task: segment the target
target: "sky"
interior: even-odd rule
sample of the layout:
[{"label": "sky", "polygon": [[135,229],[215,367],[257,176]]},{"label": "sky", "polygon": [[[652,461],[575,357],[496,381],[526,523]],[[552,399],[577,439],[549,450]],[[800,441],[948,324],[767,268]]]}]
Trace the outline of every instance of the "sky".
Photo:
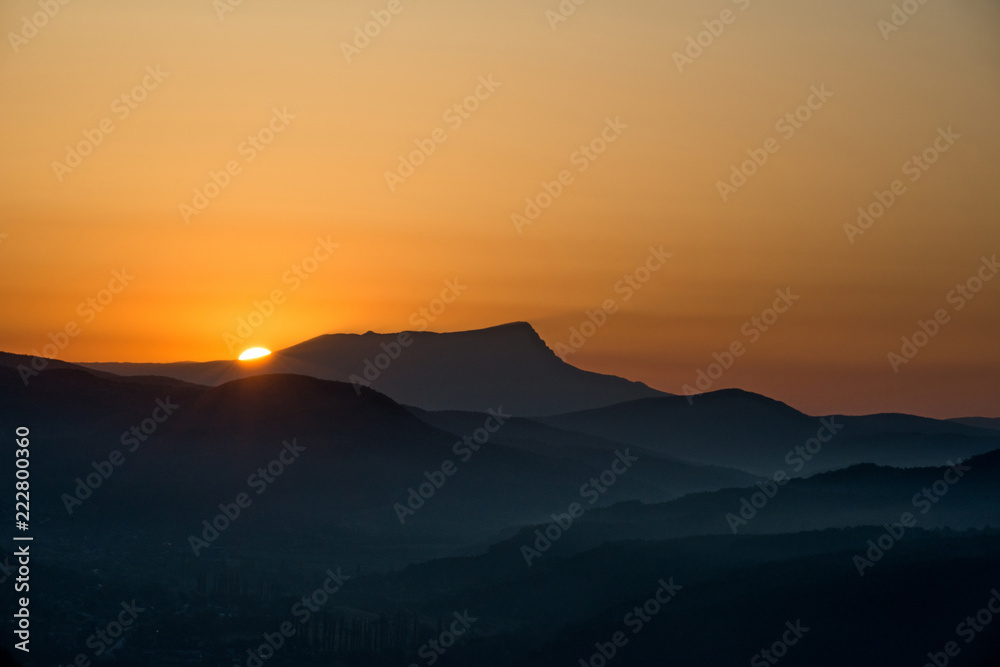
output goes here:
[{"label": "sky", "polygon": [[[527,320],[565,360],[585,369],[625,376],[668,392],[736,387],[769,395],[812,414],[906,412],[937,417],[1000,416],[1000,285],[992,259],[1000,252],[1000,39],[1000,4],[985,0],[838,3],[802,0],[678,2],[383,0],[352,2],[232,0],[8,0],[0,6],[0,139],[0,350],[37,355],[50,343],[66,361],[167,361],[236,358],[235,343],[279,349],[326,332],[458,331]],[[255,325],[239,335],[241,319]]]}]

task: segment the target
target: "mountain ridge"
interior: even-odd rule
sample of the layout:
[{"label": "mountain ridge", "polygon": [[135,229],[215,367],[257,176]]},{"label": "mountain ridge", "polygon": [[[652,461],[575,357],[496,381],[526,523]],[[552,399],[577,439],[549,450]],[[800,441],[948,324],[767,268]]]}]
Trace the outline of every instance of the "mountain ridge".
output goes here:
[{"label": "mountain ridge", "polygon": [[429,410],[452,409],[483,411],[501,406],[519,416],[538,416],[609,405],[637,398],[670,396],[642,383],[580,369],[560,359],[528,322],[514,322],[491,327],[458,332],[405,331],[396,333],[324,334],[274,352],[270,356],[246,363],[233,360],[155,364],[112,362],[91,362],[77,365],[93,370],[124,375],[160,375],[198,384],[214,386],[236,378],[262,374],[291,373],[368,386],[404,404]]}]

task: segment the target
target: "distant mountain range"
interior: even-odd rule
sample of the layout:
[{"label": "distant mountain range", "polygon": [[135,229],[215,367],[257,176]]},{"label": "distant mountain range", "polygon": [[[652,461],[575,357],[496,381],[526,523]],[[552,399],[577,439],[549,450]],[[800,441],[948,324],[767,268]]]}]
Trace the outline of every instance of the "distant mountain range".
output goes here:
[{"label": "distant mountain range", "polygon": [[1000,418],[972,417],[966,418],[957,418],[948,420],[971,426],[1000,430]]},{"label": "distant mountain range", "polygon": [[[690,406],[683,397],[647,398],[565,415],[530,419],[499,411],[431,411],[405,406],[372,389],[299,375],[281,374],[243,378],[212,387],[149,375],[126,377],[56,363],[25,386],[11,365],[19,360],[9,355],[0,359],[0,423],[29,422],[47,450],[35,463],[37,497],[34,515],[64,522],[69,518],[65,496],[116,449],[127,461],[101,489],[74,510],[72,521],[86,521],[89,516],[130,523],[154,520],[164,539],[182,540],[203,519],[247,487],[248,475],[280,454],[283,442],[295,440],[307,449],[302,461],[268,489],[268,502],[232,532],[234,541],[279,535],[288,515],[348,544],[394,542],[404,563],[420,554],[406,551],[407,539],[470,547],[514,533],[517,527],[542,521],[576,501],[589,510],[627,501],[658,503],[681,498],[671,529],[649,532],[664,537],[684,533],[725,530],[720,511],[738,503],[738,492],[782,472],[791,478],[861,464],[935,466],[1000,448],[1000,433],[956,423],[901,415],[820,418],[807,416],[781,403],[747,392],[726,390],[703,395]],[[870,512],[832,508],[800,526],[807,529],[876,518],[873,488],[849,477],[839,487]],[[126,436],[130,428],[149,421],[160,400],[180,406],[141,444]],[[624,452],[638,462],[597,493],[585,496],[581,488],[602,476]],[[800,498],[821,506],[825,495],[801,495],[819,482],[789,485],[782,499]],[[801,450],[826,424],[835,431],[813,456]],[[412,491],[436,479],[447,483],[422,502]],[[702,492],[716,492],[727,502],[697,499]],[[457,469],[446,478],[440,473],[447,460]],[[468,440],[477,434],[487,439],[472,449]],[[623,517],[622,526],[635,525],[635,517]],[[771,513],[787,522],[796,516]],[[841,521],[823,521],[830,512]],[[755,528],[772,525],[764,519]]]},{"label": "distant mountain range", "polygon": [[[745,664],[799,618],[810,629],[790,664],[855,665],[918,664],[950,638],[956,619],[979,609],[992,589],[1000,550],[1000,432],[992,419],[937,420],[900,414],[810,416],[764,396],[729,388],[686,399],[619,378],[584,372],[560,361],[526,323],[453,334],[415,334],[404,348],[398,335],[322,336],[255,362],[75,365],[51,359],[26,385],[19,371],[31,358],[0,352],[0,431],[31,427],[31,517],[39,606],[54,615],[40,628],[79,628],[79,633],[49,633],[40,649],[46,665],[72,656],[94,624],[78,619],[137,597],[149,609],[143,627],[119,648],[123,664],[144,664],[153,650],[179,664],[205,649],[215,665],[246,664],[246,651],[334,568],[352,573],[343,591],[284,650],[290,664],[327,664],[353,654],[351,665],[407,664],[463,609],[481,621],[439,664],[524,665],[581,664],[625,628],[630,634],[616,661],[621,664]],[[970,667],[995,666],[1000,640],[986,634],[961,652]],[[886,531],[908,511],[916,523],[890,541]],[[634,632],[640,604],[655,631]],[[676,583],[678,594],[660,610],[657,594]],[[0,476],[14,479],[15,457],[0,460]],[[384,367],[364,387],[365,361]],[[0,520],[13,525],[12,503],[0,506]],[[860,577],[855,556],[873,559]],[[14,563],[10,550],[0,548],[0,563]]]},{"label": "distant mountain range", "polygon": [[[759,535],[883,525],[898,522],[903,512],[911,513],[920,529],[950,528],[960,530],[1000,527],[1000,449],[962,462],[954,474],[949,467],[901,469],[865,464],[776,485],[735,488],[688,495],[680,499],[654,504],[627,502],[593,510],[580,519],[577,527],[552,549],[553,554],[569,555],[608,543],[629,540],[656,540],[707,535]],[[530,541],[537,526],[525,528],[506,543],[495,547],[516,554],[520,545]],[[942,479],[954,481],[941,486]]]},{"label": "distant mountain range", "polygon": [[727,389],[696,396],[690,405],[686,397],[656,397],[562,415],[539,418],[540,423],[588,435],[609,438],[683,460],[720,465],[769,477],[778,470],[793,476],[808,475],[861,463],[870,463],[903,467],[944,465],[949,460],[977,455],[1000,448],[1000,432],[951,420],[939,420],[902,414],[881,414],[861,416],[808,416],[774,399],[736,389]]},{"label": "distant mountain range", "polygon": [[669,395],[637,382],[582,370],[563,361],[551,350],[528,323],[518,322],[484,329],[453,333],[411,332],[324,335],[276,352],[265,358],[247,363],[231,360],[204,362],[150,363],[85,363],[80,366],[125,376],[162,376],[205,385],[216,385],[236,379],[263,374],[290,373],[371,387],[403,404],[430,410],[451,409],[481,411],[502,406],[506,411],[519,416],[548,415],[609,405],[639,398]]},{"label": "distant mountain range", "polygon": [[[501,415],[499,423],[488,413],[462,413],[464,420],[404,407],[374,390],[299,375],[268,375],[235,380],[213,388],[168,378],[104,376],[85,369],[61,368],[43,371],[26,389],[14,369],[0,367],[0,424],[31,423],[33,436],[45,444],[45,454],[33,463],[34,516],[61,524],[94,520],[157,525],[160,538],[182,542],[189,532],[248,487],[248,476],[278,456],[287,440],[306,448],[300,460],[266,490],[268,501],[231,532],[234,538],[274,544],[290,516],[330,539],[364,535],[363,543],[425,541],[432,535],[441,542],[470,545],[495,537],[509,528],[542,519],[580,498],[580,487],[610,467],[620,451],[643,462],[600,497],[594,507],[632,498],[655,503],[692,492],[751,484],[755,478],[745,472],[676,460],[650,451]],[[83,479],[103,465],[116,450],[126,459],[83,503],[66,502]],[[143,439],[129,433],[133,425],[154,428],[158,401],[178,406]],[[427,499],[411,498],[411,491],[429,483],[440,484]],[[440,473],[450,460],[452,473]]]}]

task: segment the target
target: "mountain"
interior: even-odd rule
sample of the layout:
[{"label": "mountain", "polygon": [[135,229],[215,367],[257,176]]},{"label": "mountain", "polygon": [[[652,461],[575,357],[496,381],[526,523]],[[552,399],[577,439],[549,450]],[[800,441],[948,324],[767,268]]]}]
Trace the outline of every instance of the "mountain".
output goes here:
[{"label": "mountain", "polygon": [[[506,420],[497,440],[507,447],[549,459],[565,462],[580,462],[595,468],[605,468],[618,452],[627,452],[639,461],[628,472],[628,487],[632,489],[647,489],[647,494],[679,496],[704,490],[711,490],[748,485],[761,479],[745,472],[723,467],[680,460],[647,448],[631,446],[610,439],[578,433],[549,426],[530,419],[514,417]],[[471,433],[482,425],[487,415],[473,412],[451,411],[430,412],[410,407],[409,411],[425,423],[458,436]],[[616,495],[616,489],[608,490],[608,497]]]},{"label": "mountain", "polygon": [[[892,524],[908,511],[914,517],[916,528],[967,530],[1000,526],[1000,450],[965,460],[952,473],[948,467],[900,469],[867,464],[788,481],[781,485],[768,484],[691,494],[678,499],[654,504],[627,502],[592,510],[581,517],[547,554],[568,556],[610,542],[633,540],[657,540],[709,535],[733,535],[790,534],[800,532]],[[526,527],[508,541],[493,548],[515,555],[522,544],[532,542],[540,526]]]},{"label": "mountain", "polygon": [[672,458],[745,470],[757,475],[769,477],[779,470],[789,475],[807,475],[861,463],[870,463],[902,467],[943,465],[948,461],[1000,449],[1000,432],[954,422],[900,414],[810,416],[772,399],[734,388],[695,396],[691,402],[680,396],[648,398],[574,413],[538,418],[539,422],[562,429],[647,448]]},{"label": "mountain", "polygon": [[972,417],[968,417],[964,418],[956,418],[949,420],[958,423],[974,427],[1000,430],[1000,418]]},{"label": "mountain", "polygon": [[274,352],[271,356],[251,362],[223,361],[152,364],[130,363],[88,363],[81,366],[126,376],[141,375],[165,376],[209,386],[259,374],[290,373],[369,386],[401,403],[429,410],[463,410],[483,412],[501,407],[518,416],[548,415],[604,406],[641,398],[667,395],[638,382],[581,370],[559,359],[528,323],[518,322],[484,329],[454,333],[408,332],[389,334],[329,334]]},{"label": "mountain", "polygon": [[[508,416],[464,412],[465,422],[451,422],[451,429],[429,423],[382,393],[348,384],[289,374],[252,376],[209,388],[168,378],[103,376],[72,367],[43,371],[25,387],[13,368],[0,369],[0,425],[30,424],[33,439],[44,444],[45,454],[32,461],[33,516],[67,539],[92,520],[130,533],[138,525],[155,532],[154,544],[168,541],[185,547],[188,536],[241,493],[262,497],[226,535],[225,544],[269,551],[297,548],[304,552],[332,549],[358,556],[379,550],[380,562],[393,564],[474,546],[550,515],[581,499],[581,486],[602,477],[620,455],[637,459],[635,469],[616,477],[604,493],[594,495],[593,507],[631,499],[658,502],[692,492],[749,484],[755,479],[743,472],[673,460],[659,454],[532,424],[507,426]],[[284,471],[265,484],[269,463],[285,458]],[[288,536],[289,516],[301,529]]]},{"label": "mountain", "polygon": [[[296,631],[273,658],[282,664],[398,665],[419,662],[459,613],[476,620],[436,665],[599,664],[613,648],[617,664],[746,665],[800,620],[809,629],[787,664],[856,665],[915,664],[954,637],[956,620],[980,610],[995,584],[1000,518],[1000,451],[996,430],[904,415],[812,417],[763,396],[731,390],[687,398],[661,396],[542,418],[508,416],[507,409],[433,411],[405,405],[373,389],[294,373],[261,374],[208,385],[149,375],[122,376],[55,362],[25,384],[15,368],[25,359],[0,354],[0,431],[30,426],[31,519],[33,604],[43,611],[36,662],[60,665],[129,600],[146,611],[114,652],[121,664],[260,664],[247,656],[290,617]],[[969,667],[990,666],[1000,647],[994,635],[985,633],[961,652]],[[786,456],[822,430],[833,434],[797,471]],[[940,459],[979,451],[958,479],[952,482]],[[917,524],[889,542],[884,525],[898,522],[903,511],[914,514]],[[861,578],[854,556],[867,555],[877,540],[884,550]],[[727,514],[739,514],[752,496],[757,507],[733,535]],[[779,487],[748,470],[797,476]],[[328,597],[323,588],[344,570],[346,584]],[[935,495],[926,514],[913,498],[927,489]],[[13,478],[16,458],[0,460],[0,477]],[[11,569],[18,557],[0,547],[0,565]],[[12,503],[0,506],[0,522],[14,523]],[[304,618],[294,612],[305,599],[317,610]],[[601,488],[590,504],[582,490]],[[676,583],[668,605],[659,596]],[[537,550],[527,563],[523,546]],[[873,463],[898,461],[900,469]]]}]

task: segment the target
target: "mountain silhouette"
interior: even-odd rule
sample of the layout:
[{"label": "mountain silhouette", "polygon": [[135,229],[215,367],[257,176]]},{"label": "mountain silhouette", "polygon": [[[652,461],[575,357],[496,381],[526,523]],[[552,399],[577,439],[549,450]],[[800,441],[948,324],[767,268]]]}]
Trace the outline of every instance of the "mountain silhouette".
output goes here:
[{"label": "mountain silhouette", "polygon": [[[880,665],[921,660],[928,646],[914,645],[913,633],[951,632],[954,613],[979,610],[992,586],[1000,550],[1000,488],[1000,433],[976,425],[895,414],[812,417],[764,396],[731,389],[688,398],[656,395],[549,416],[515,416],[504,402],[477,411],[459,390],[425,389],[445,410],[405,404],[374,388],[292,372],[268,372],[313,360],[328,373],[337,359],[357,359],[334,347],[371,338],[381,350],[387,338],[371,335],[316,340],[261,364],[138,365],[126,376],[53,360],[26,384],[16,368],[31,359],[0,353],[0,425],[31,425],[32,536],[44,549],[33,563],[33,603],[46,610],[38,656],[47,665],[72,657],[93,624],[79,621],[81,608],[100,615],[131,599],[148,610],[116,654],[123,664],[146,664],[154,654],[164,664],[246,664],[246,651],[335,569],[351,573],[350,582],[281,649],[288,664],[408,664],[462,609],[479,619],[469,640],[455,645],[440,665],[572,665],[600,650],[668,580],[683,587],[645,631],[631,636],[616,659],[619,664],[660,664],[666,654],[676,665],[743,664],[798,617],[812,628],[790,665]],[[861,579],[853,558],[869,552],[904,511],[918,520]],[[549,381],[582,373],[606,401],[625,381],[550,363]],[[412,373],[430,373],[416,364],[448,358],[445,344],[460,334],[433,334],[413,361]],[[522,407],[543,403],[536,388],[510,373],[502,392],[475,400],[522,396]],[[999,644],[986,634],[963,654],[972,666],[986,665]],[[787,459],[824,428],[830,436],[798,470]],[[522,327],[518,359],[552,356]],[[492,421],[497,426],[467,459],[456,452]],[[475,382],[454,359],[437,381]],[[948,458],[969,457],[960,480],[946,482]],[[727,515],[740,515],[752,496],[754,509],[734,535]],[[937,497],[924,514],[913,498],[927,488]],[[166,367],[188,369],[180,378],[150,375]],[[0,462],[0,474],[14,478],[14,456]],[[603,490],[589,503],[582,492],[598,482]],[[459,358],[481,370],[498,361]],[[0,508],[0,520],[13,522],[12,503]],[[250,485],[264,469],[272,476],[267,485]],[[479,335],[465,352],[488,350]],[[778,470],[792,478],[778,488],[772,480]],[[489,330],[489,335],[508,342],[512,331]],[[14,563],[10,548],[1,548],[0,563]],[[44,628],[85,628],[65,635]],[[235,513],[240,493],[252,501]],[[539,551],[526,563],[525,544]]]},{"label": "mountain silhouette", "polygon": [[539,418],[540,422],[555,427],[647,448],[678,459],[735,468],[768,477],[780,469],[791,475],[807,475],[864,462],[905,467],[943,465],[949,460],[972,456],[1000,448],[998,431],[951,421],[899,414],[809,416],[777,400],[737,389],[727,389],[695,396],[692,402],[681,396],[648,398],[590,410]]},{"label": "mountain silhouette", "polygon": [[949,420],[955,422],[976,427],[1000,430],[1000,418],[974,417],[968,417],[964,418],[956,418]]},{"label": "mountain silhouette", "polygon": [[[95,520],[126,525],[155,524],[159,539],[183,543],[184,536],[248,486],[248,476],[278,456],[287,441],[303,446],[302,460],[266,489],[267,500],[230,532],[237,544],[252,540],[272,545],[281,543],[291,515],[298,524],[354,547],[392,543],[392,557],[407,561],[428,553],[407,550],[407,544],[433,541],[468,548],[526,523],[537,521],[579,499],[581,486],[610,467],[621,449],[643,462],[601,496],[597,506],[625,500],[662,501],[693,492],[750,484],[756,479],[744,472],[674,460],[652,452],[528,422],[506,428],[506,422],[475,451],[455,447],[485,424],[490,413],[464,413],[467,421],[436,425],[376,390],[305,376],[287,374],[251,376],[212,387],[181,382],[172,378],[103,376],[86,369],[64,368],[44,371],[25,388],[13,368],[0,368],[0,391],[7,398],[0,407],[0,423],[33,423],[33,437],[46,443],[46,455],[34,462],[35,516],[50,520],[52,528]],[[103,464],[115,450],[126,458],[84,503],[65,502],[82,480]],[[128,434],[162,404],[177,406],[147,439],[139,443]],[[418,511],[400,516],[397,506],[409,506],[411,491],[433,480],[446,480],[428,499],[412,501]],[[447,459],[458,470],[446,478],[439,472]]]},{"label": "mountain silhouette", "polygon": [[157,364],[149,363],[86,363],[81,366],[126,376],[143,375],[165,376],[203,385],[216,385],[239,378],[261,374],[290,373],[372,387],[399,402],[429,410],[453,409],[479,411],[500,408],[519,416],[549,415],[609,405],[639,398],[670,395],[619,377],[581,370],[559,359],[527,322],[517,322],[483,329],[452,333],[415,332],[324,335],[278,351],[265,358],[247,363],[233,360]]}]

